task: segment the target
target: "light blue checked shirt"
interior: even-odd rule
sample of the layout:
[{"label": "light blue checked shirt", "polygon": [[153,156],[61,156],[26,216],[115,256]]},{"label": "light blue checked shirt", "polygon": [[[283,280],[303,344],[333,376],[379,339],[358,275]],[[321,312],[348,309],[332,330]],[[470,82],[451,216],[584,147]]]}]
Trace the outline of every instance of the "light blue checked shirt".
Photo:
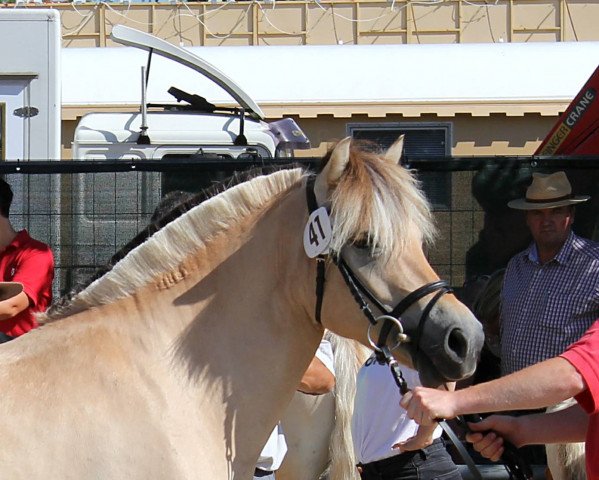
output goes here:
[{"label": "light blue checked shirt", "polygon": [[501,298],[501,374],[505,375],[560,354],[583,334],[599,316],[599,243],[584,239],[571,232],[560,252],[550,261],[543,265],[539,263],[537,249],[534,243],[527,249],[517,254],[510,260],[505,274]]}]

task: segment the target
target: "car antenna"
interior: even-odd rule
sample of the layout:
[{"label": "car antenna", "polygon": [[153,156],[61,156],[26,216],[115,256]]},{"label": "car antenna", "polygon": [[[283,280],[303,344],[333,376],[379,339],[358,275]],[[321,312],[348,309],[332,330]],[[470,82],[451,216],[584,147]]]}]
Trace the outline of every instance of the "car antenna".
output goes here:
[{"label": "car antenna", "polygon": [[151,50],[148,59],[148,66],[141,66],[141,91],[142,95],[141,104],[141,124],[139,136],[137,140],[137,145],[147,145],[151,144],[150,138],[147,133],[148,128],[147,121],[147,102],[146,104],[147,96],[147,89],[146,91],[148,76],[145,72],[149,73],[149,69],[151,56]]},{"label": "car antenna", "polygon": [[233,142],[235,146],[247,146],[248,144],[246,136],[245,137],[244,133],[245,110],[242,106],[239,110],[240,116],[239,114],[240,124],[240,132]]}]

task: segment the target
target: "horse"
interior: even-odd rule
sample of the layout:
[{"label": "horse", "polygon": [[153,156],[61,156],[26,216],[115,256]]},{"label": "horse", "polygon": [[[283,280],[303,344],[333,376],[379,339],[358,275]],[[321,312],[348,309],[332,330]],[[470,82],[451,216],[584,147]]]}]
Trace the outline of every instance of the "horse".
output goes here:
[{"label": "horse", "polygon": [[402,146],[397,142],[381,155],[358,147],[348,138],[338,142],[315,177],[300,168],[284,169],[252,178],[220,192],[168,223],[134,248],[105,273],[84,288],[58,302],[39,318],[42,326],[0,348],[1,405],[7,414],[0,426],[2,475],[13,480],[50,478],[155,479],[250,479],[263,444],[286,408],[326,329],[371,347],[391,349],[395,359],[418,370],[425,385],[434,386],[472,375],[483,340],[482,328],[472,313],[440,281],[423,254],[423,245],[435,235],[429,206],[413,175],[397,163]]}]

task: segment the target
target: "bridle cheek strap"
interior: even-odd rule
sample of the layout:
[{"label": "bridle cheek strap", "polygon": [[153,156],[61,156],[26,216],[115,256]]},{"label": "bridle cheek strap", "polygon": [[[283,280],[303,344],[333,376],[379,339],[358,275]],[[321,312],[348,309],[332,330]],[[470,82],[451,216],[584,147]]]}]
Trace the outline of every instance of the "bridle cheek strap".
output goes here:
[{"label": "bridle cheek strap", "polygon": [[[325,268],[326,256],[322,254],[316,256],[317,265],[316,280],[316,291],[315,318],[318,323],[322,325],[321,317],[325,286],[326,276]],[[308,178],[306,186],[306,197],[309,213],[313,212],[318,208],[318,204],[314,190],[314,185],[316,177],[313,175]]]},{"label": "bridle cheek strap", "polygon": [[[378,320],[372,312],[364,297],[374,304],[384,317],[393,317],[399,321],[404,312],[411,306],[422,298],[436,292],[435,296],[428,302],[422,313],[412,340],[417,352],[420,346],[420,341],[425,324],[433,307],[443,295],[452,291],[446,281],[440,280],[427,284],[413,291],[405,297],[391,310],[379,301],[371,291],[365,286],[341,257],[335,255],[334,259],[354,299],[371,324],[376,325]],[[387,338],[395,322],[384,319],[376,346],[381,350],[386,344]]]},{"label": "bridle cheek strap", "polygon": [[333,260],[340,272],[354,299],[360,308],[361,311],[372,325],[376,325],[378,321],[364,298],[365,295],[381,312],[385,312],[386,310],[385,306],[379,302],[376,298],[362,283],[343,259],[343,258],[337,255],[334,255]]},{"label": "bridle cheek strap", "polygon": [[322,324],[321,317],[325,286],[326,277],[325,272],[325,262],[326,260],[324,255],[318,255],[316,258],[317,263],[316,282],[316,288],[315,292],[316,296],[315,313],[315,318],[318,323]]}]

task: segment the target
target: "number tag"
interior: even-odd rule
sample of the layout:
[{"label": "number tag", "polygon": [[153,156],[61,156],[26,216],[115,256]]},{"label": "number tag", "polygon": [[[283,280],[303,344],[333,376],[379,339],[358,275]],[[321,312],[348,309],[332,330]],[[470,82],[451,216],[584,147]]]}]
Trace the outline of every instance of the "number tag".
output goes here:
[{"label": "number tag", "polygon": [[330,219],[327,211],[325,207],[321,207],[311,213],[311,214],[305,227],[303,239],[305,252],[310,259],[327,252],[332,236],[332,229]]}]

